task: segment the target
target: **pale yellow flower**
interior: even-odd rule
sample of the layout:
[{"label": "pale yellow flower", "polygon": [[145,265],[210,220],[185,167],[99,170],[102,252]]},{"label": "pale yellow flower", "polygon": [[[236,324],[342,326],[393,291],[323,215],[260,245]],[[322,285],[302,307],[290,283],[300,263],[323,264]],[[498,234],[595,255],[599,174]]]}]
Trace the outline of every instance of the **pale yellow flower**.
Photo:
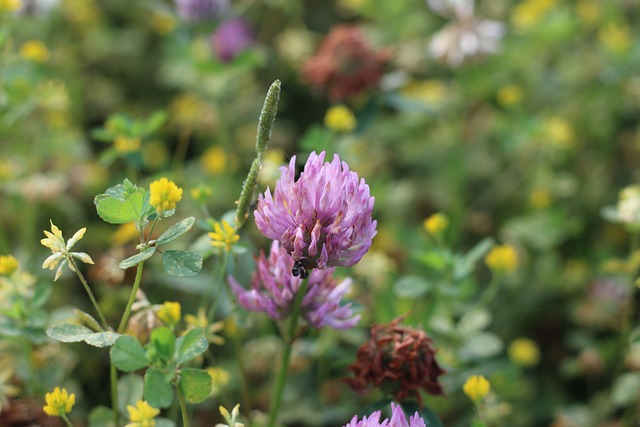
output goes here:
[{"label": "pale yellow flower", "polygon": [[225,325],[225,321],[218,321],[210,323],[204,308],[200,308],[198,311],[196,316],[189,314],[185,315],[184,319],[187,326],[187,331],[196,328],[202,328],[205,332],[205,336],[210,343],[218,345],[224,344],[224,339],[216,334],[224,329]]},{"label": "pale yellow flower", "polygon": [[121,224],[116,231],[112,234],[111,239],[112,243],[116,245],[121,245],[129,242],[136,241],[140,235],[137,229],[136,230],[135,222],[128,222],[130,223]]},{"label": "pale yellow flower", "polygon": [[21,6],[23,1],[19,0],[0,0],[0,11],[5,11],[12,12],[18,10]]},{"label": "pale yellow flower", "polygon": [[63,388],[55,387],[54,392],[46,393],[45,398],[46,404],[43,408],[44,412],[52,416],[63,416],[71,411],[75,403],[75,394],[69,394],[67,390]]},{"label": "pale yellow flower", "polygon": [[324,121],[325,126],[330,129],[337,132],[350,132],[356,128],[357,122],[355,115],[349,108],[343,105],[337,105],[329,108],[325,114]]},{"label": "pale yellow flower", "polygon": [[517,5],[514,9],[511,18],[512,23],[518,30],[523,31],[529,30],[539,23],[543,18],[545,14],[555,6],[557,0],[524,0]]},{"label": "pale yellow flower", "polygon": [[480,375],[471,375],[467,380],[463,386],[463,391],[472,401],[477,402],[481,400],[489,393],[490,389],[490,383],[484,376]]},{"label": "pale yellow flower", "polygon": [[539,348],[535,342],[526,338],[520,338],[513,341],[510,345],[508,351],[509,358],[513,364],[524,366],[534,366],[539,363],[540,356],[540,352]]},{"label": "pale yellow flower", "polygon": [[19,263],[17,259],[12,255],[0,255],[0,275],[10,275],[16,271],[19,267]]},{"label": "pale yellow flower", "polygon": [[626,52],[630,49],[632,42],[631,31],[628,24],[610,23],[598,31],[598,35],[601,42],[610,50],[617,53],[622,53]]},{"label": "pale yellow flower", "polygon": [[444,214],[439,212],[430,216],[423,222],[423,226],[426,231],[430,234],[435,236],[441,234],[448,226],[449,222],[449,218]]},{"label": "pale yellow flower", "polygon": [[131,423],[128,424],[124,427],[155,427],[155,422],[154,418],[160,414],[160,410],[153,407],[143,400],[139,400],[136,404],[136,406],[128,405],[127,409]]},{"label": "pale yellow flower", "polygon": [[205,151],[202,156],[201,160],[201,164],[203,168],[207,173],[216,175],[224,172],[227,166],[228,159],[224,149],[218,146],[212,146]]},{"label": "pale yellow flower", "polygon": [[64,267],[68,264],[71,271],[76,271],[71,258],[75,258],[85,263],[94,264],[90,256],[83,252],[71,252],[70,250],[84,235],[86,231],[86,227],[82,228],[75,233],[70,240],[66,243],[59,228],[50,221],[52,233],[44,230],[44,233],[47,237],[41,240],[41,244],[52,250],[52,255],[47,258],[43,263],[42,268],[48,268],[52,270],[58,267],[54,279],[55,282],[62,274]]},{"label": "pale yellow flower", "polygon": [[139,150],[141,146],[141,142],[140,138],[136,138],[119,135],[115,138],[114,142],[114,146],[117,151],[121,153],[130,153],[135,152]]},{"label": "pale yellow flower", "polygon": [[177,186],[174,182],[170,181],[166,178],[162,178],[155,181],[150,184],[150,204],[159,212],[176,209],[177,202],[181,201],[183,190]]},{"label": "pale yellow flower", "polygon": [[43,63],[48,61],[50,56],[48,48],[39,40],[31,40],[24,43],[21,47],[20,51],[20,55],[25,59],[31,61]]},{"label": "pale yellow flower", "polygon": [[244,427],[244,424],[237,421],[237,419],[239,416],[239,404],[236,404],[231,413],[231,415],[228,410],[222,406],[219,407],[219,411],[227,423],[228,424],[223,424],[219,423],[214,427]]},{"label": "pale yellow flower", "polygon": [[181,319],[181,307],[180,303],[167,301],[162,304],[159,308],[157,312],[158,318],[166,324],[171,327],[175,326]]},{"label": "pale yellow flower", "polygon": [[545,120],[543,127],[543,138],[549,143],[560,148],[570,148],[574,142],[574,133],[572,127],[568,121],[559,117],[553,117]]},{"label": "pale yellow flower", "polygon": [[214,232],[209,232],[208,235],[212,240],[211,245],[215,247],[223,247],[226,251],[230,251],[235,243],[237,243],[240,237],[236,232],[235,228],[233,228],[225,219],[221,222],[214,221]]},{"label": "pale yellow flower", "polygon": [[503,273],[514,271],[518,265],[518,256],[515,248],[509,245],[499,245],[492,248],[490,252],[485,257],[485,262],[490,269],[494,272]]},{"label": "pale yellow flower", "polygon": [[499,89],[497,93],[497,100],[500,105],[504,107],[508,107],[519,104],[523,100],[524,96],[524,92],[521,86],[513,84],[507,84]]},{"label": "pale yellow flower", "polygon": [[427,79],[429,80],[413,81],[406,85],[401,91],[405,97],[429,104],[440,104],[445,100],[447,93],[447,86],[442,81],[435,79]]},{"label": "pale yellow flower", "polygon": [[212,382],[212,389],[211,394],[215,396],[219,393],[221,388],[225,386],[229,382],[230,378],[230,374],[224,369],[219,367],[209,367],[205,369],[211,378]]}]

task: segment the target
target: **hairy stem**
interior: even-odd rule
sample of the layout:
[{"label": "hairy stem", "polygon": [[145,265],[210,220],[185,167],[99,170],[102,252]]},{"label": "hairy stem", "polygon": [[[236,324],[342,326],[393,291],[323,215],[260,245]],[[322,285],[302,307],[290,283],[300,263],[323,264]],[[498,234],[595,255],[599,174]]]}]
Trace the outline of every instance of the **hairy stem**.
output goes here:
[{"label": "hairy stem", "polygon": [[68,257],[68,261],[72,268],[76,273],[84,287],[99,317],[103,327],[105,331],[109,331],[109,326],[103,313],[95,297],[82,273],[79,270],[75,262],[72,257]]}]

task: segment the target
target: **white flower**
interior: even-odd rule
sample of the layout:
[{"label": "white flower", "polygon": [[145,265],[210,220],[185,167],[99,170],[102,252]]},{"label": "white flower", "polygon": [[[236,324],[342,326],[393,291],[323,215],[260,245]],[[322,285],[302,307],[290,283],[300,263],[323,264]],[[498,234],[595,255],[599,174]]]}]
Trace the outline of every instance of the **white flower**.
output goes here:
[{"label": "white flower", "polygon": [[61,230],[50,221],[51,225],[51,232],[44,230],[44,233],[47,237],[41,240],[41,244],[52,250],[52,255],[47,258],[43,263],[42,268],[47,268],[52,270],[58,267],[54,278],[54,282],[60,277],[65,266],[68,265],[72,271],[76,271],[74,262],[69,262],[71,257],[78,259],[84,263],[95,264],[89,255],[83,252],[70,252],[70,250],[84,235],[86,231],[86,227],[79,230],[75,233],[69,241],[65,243]]}]

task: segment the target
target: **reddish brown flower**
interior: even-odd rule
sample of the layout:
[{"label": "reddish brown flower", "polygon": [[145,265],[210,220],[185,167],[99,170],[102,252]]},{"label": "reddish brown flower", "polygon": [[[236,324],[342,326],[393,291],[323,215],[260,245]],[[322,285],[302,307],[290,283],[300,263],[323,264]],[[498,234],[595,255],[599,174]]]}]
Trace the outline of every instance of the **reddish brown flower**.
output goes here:
[{"label": "reddish brown flower", "polygon": [[355,363],[348,367],[349,371],[353,372],[354,378],[344,379],[355,392],[366,393],[377,387],[382,389],[385,393],[392,394],[396,401],[400,401],[406,398],[415,398],[421,403],[420,389],[430,394],[437,395],[444,394],[441,386],[438,381],[438,377],[446,372],[439,367],[435,357],[435,351],[432,346],[433,341],[424,331],[400,326],[401,317],[385,325],[372,325],[370,330],[371,338],[358,349]]},{"label": "reddish brown flower", "polygon": [[348,97],[356,95],[370,88],[377,86],[383,72],[384,65],[389,56],[389,51],[374,51],[368,44],[359,28],[355,26],[340,25],[333,28],[323,41],[316,55],[308,59],[304,66],[302,76],[306,82],[324,91],[332,102],[338,101]]}]

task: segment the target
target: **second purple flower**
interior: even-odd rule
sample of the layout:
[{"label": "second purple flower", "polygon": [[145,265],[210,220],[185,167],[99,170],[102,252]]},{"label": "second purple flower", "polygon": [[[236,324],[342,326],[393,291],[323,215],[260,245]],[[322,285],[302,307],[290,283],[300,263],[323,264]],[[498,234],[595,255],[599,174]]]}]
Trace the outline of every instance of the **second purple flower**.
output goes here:
[{"label": "second purple flower", "polygon": [[374,198],[370,196],[369,186],[335,154],[332,162],[324,163],[325,151],[318,154],[312,151],[298,179],[295,179],[295,169],[296,157],[292,157],[288,167],[281,167],[282,174],[272,195],[268,188],[264,195],[259,196],[257,209],[254,213],[257,228],[267,237],[278,241],[295,262],[294,274],[306,275],[296,269],[324,269],[336,266],[350,267],[357,263],[369,249],[376,232],[377,223],[372,217]]}]

